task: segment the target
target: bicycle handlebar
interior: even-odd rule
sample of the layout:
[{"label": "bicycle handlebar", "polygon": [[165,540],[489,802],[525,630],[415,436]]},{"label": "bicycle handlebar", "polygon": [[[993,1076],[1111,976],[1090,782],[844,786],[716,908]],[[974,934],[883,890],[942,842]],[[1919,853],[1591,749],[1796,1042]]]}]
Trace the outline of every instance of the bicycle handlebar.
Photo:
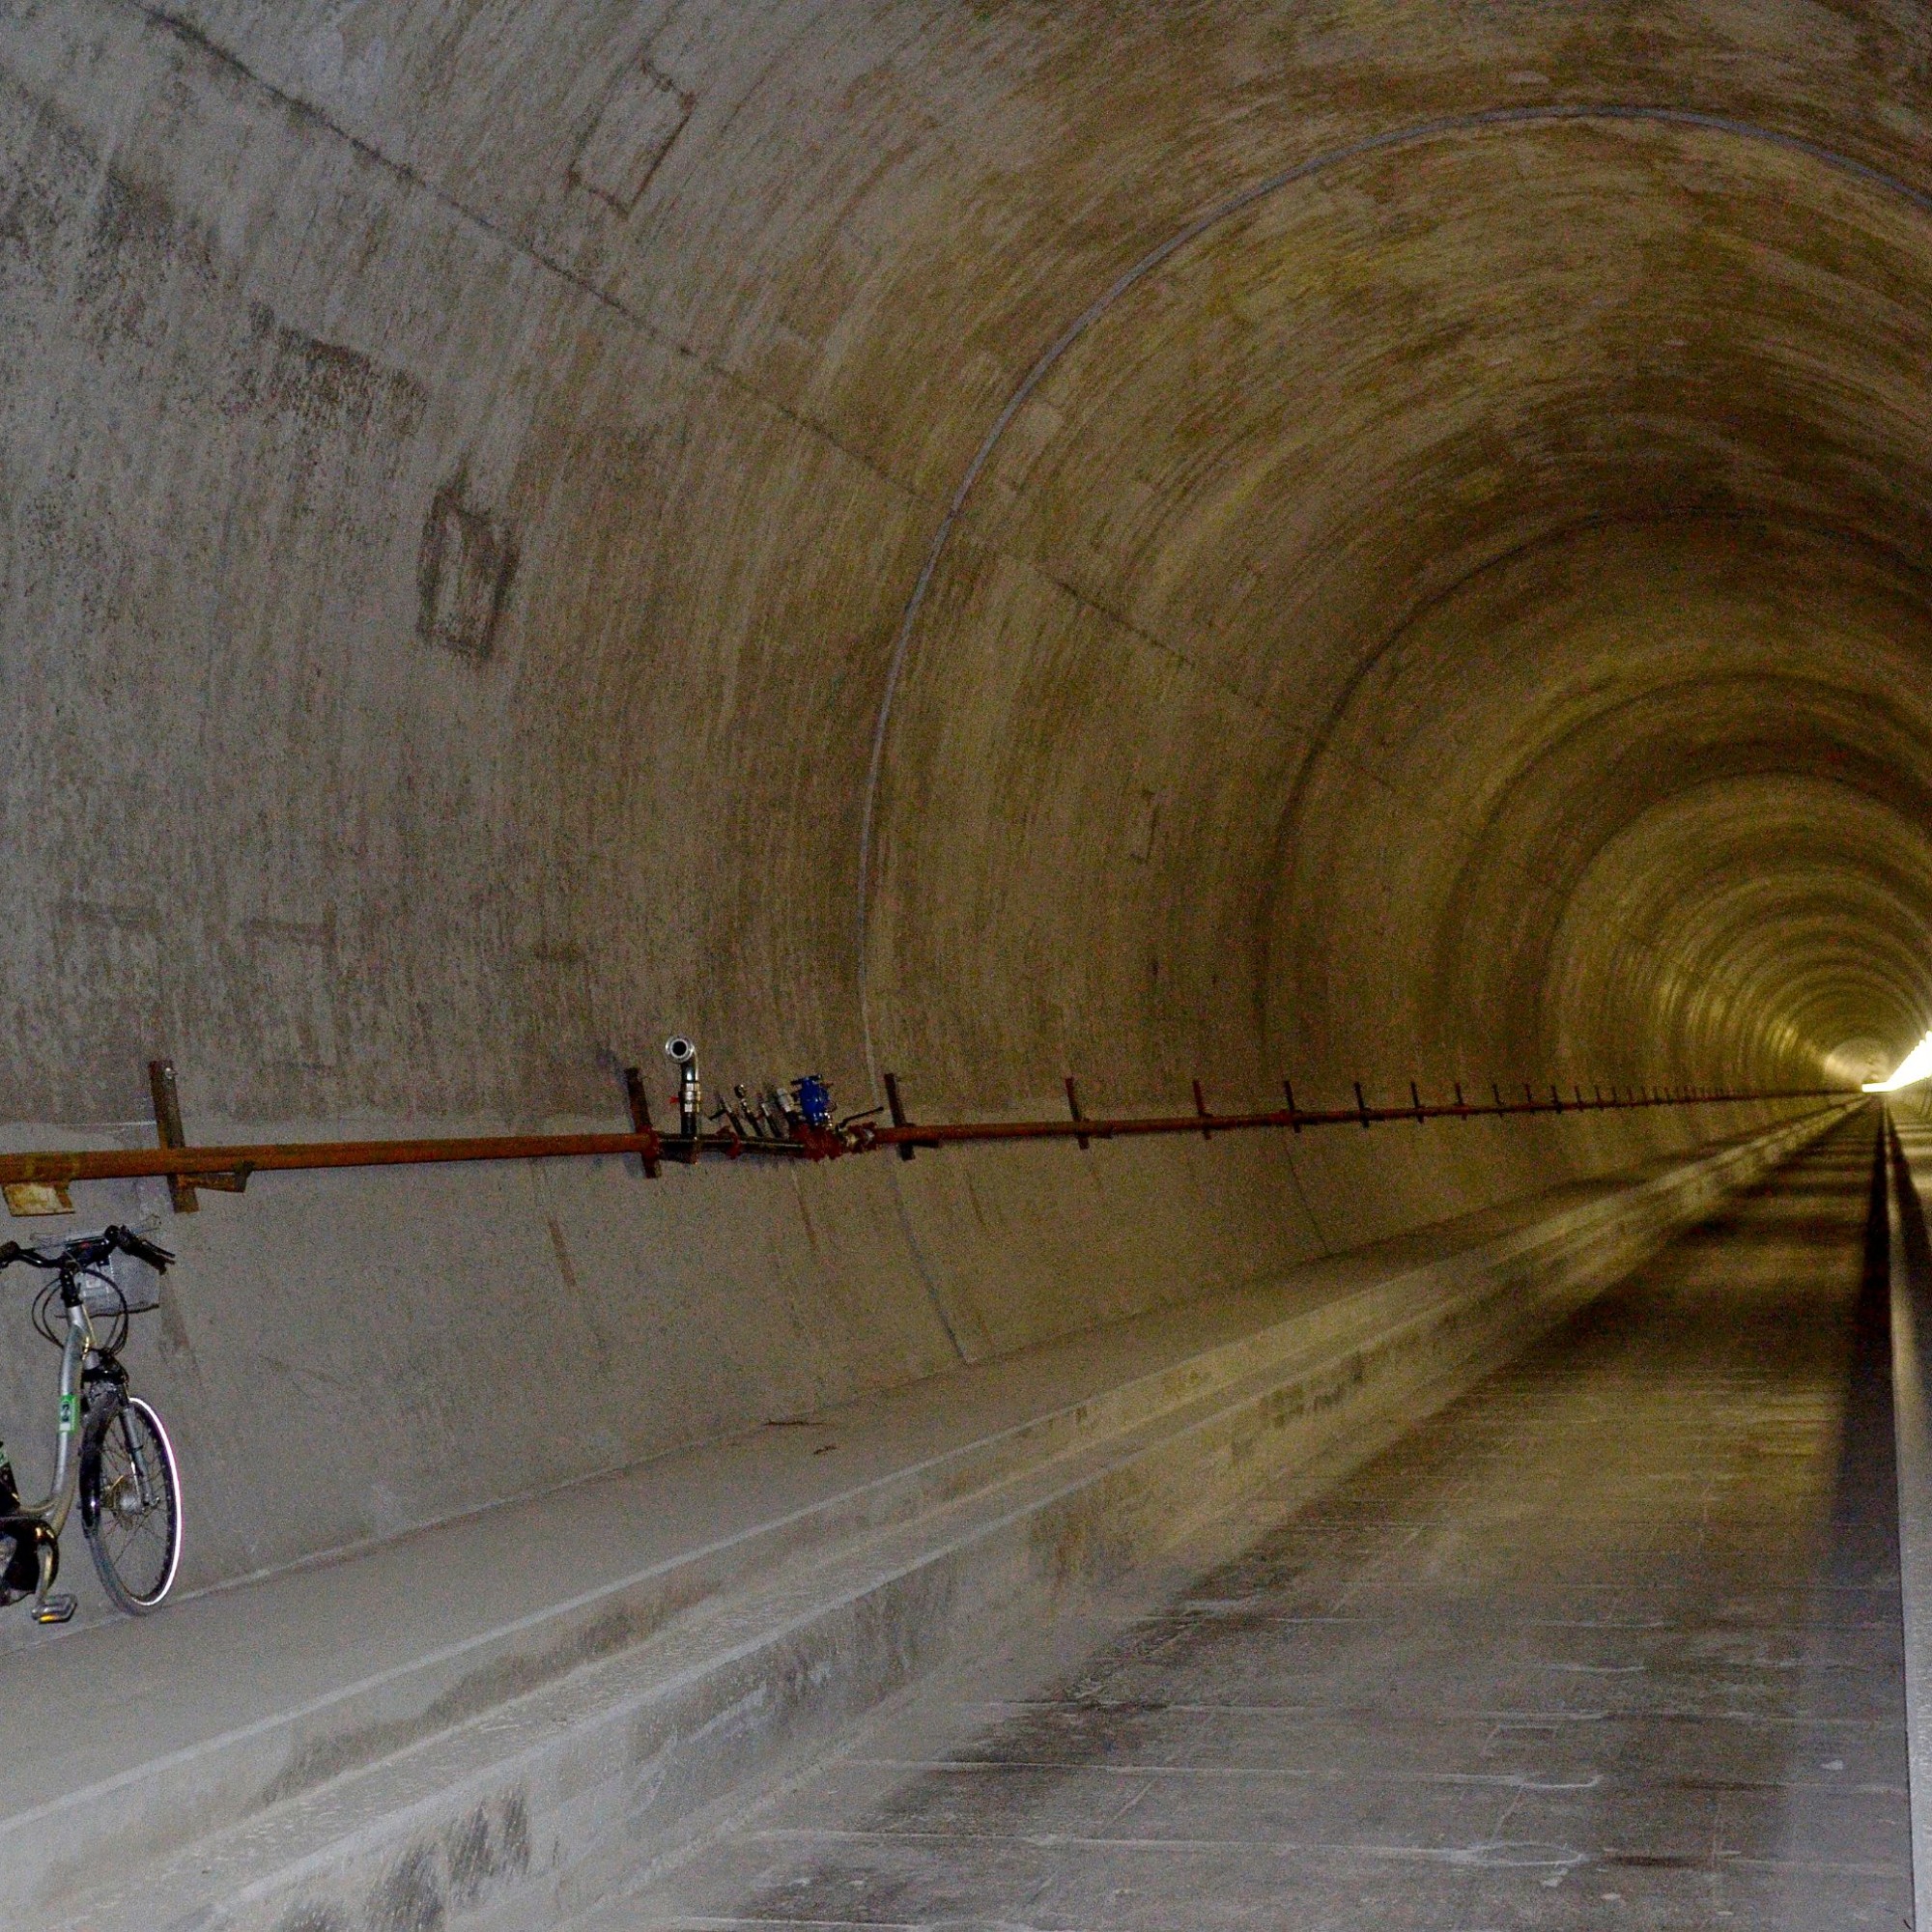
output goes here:
[{"label": "bicycle handlebar", "polygon": [[117,1248],[163,1272],[175,1259],[174,1254],[119,1224],[107,1227],[99,1235],[74,1236],[49,1254],[10,1240],[0,1245],[0,1271],[17,1261],[51,1271],[98,1264]]},{"label": "bicycle handlebar", "polygon": [[117,1224],[105,1231],[115,1237],[123,1251],[147,1263],[161,1273],[175,1259],[174,1253]]}]

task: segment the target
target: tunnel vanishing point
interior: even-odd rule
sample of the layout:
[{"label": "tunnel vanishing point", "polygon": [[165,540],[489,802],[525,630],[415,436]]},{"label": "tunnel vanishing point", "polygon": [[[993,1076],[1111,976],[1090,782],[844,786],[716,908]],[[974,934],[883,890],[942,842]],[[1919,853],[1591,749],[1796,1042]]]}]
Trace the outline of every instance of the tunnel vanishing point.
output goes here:
[{"label": "tunnel vanishing point", "polygon": [[[185,1528],[176,1596],[153,1618],[116,1618],[69,1530],[70,1628],[0,1615],[0,1927],[415,1932],[749,1924],[1078,1928],[1910,1924],[1918,1603],[1932,1604],[1915,1298],[1932,1285],[1913,1168],[1932,1160],[1915,1102],[1857,1096],[1932,1028],[1932,12],[1896,0],[1008,2],[27,0],[0,8],[0,1151],[154,1149],[162,1059],[191,1145],[627,1133],[626,1067],[672,1132],[671,1034],[698,1042],[706,1106],[820,1074],[838,1116],[980,1121],[1147,1116],[1479,1097],[1725,1094],[1722,1101],[796,1161],[556,1157],[234,1176],[228,1193],[100,1178],[0,1230],[25,1243],[122,1223],[176,1254],[122,1354],[174,1435]],[[0,1275],[0,1423],[25,1493],[51,1468],[53,1362],[14,1270]]]}]

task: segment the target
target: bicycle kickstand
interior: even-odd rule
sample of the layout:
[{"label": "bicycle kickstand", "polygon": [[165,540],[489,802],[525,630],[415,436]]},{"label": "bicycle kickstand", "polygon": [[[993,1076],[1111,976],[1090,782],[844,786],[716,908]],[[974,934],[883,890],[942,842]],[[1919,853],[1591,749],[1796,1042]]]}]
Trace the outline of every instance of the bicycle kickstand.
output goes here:
[{"label": "bicycle kickstand", "polygon": [[63,1625],[73,1617],[76,1607],[76,1599],[70,1593],[50,1593],[54,1574],[55,1548],[51,1542],[43,1542],[39,1548],[39,1585],[33,1612],[34,1622],[43,1625]]}]

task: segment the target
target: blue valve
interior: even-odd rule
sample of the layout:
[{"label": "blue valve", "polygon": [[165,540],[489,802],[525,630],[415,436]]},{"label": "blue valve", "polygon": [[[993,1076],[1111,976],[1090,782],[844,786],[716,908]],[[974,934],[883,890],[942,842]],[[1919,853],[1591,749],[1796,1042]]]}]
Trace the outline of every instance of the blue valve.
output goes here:
[{"label": "blue valve", "polygon": [[793,1094],[798,1115],[809,1125],[817,1129],[829,1128],[832,1123],[831,1089],[818,1074],[808,1074],[793,1082]]}]

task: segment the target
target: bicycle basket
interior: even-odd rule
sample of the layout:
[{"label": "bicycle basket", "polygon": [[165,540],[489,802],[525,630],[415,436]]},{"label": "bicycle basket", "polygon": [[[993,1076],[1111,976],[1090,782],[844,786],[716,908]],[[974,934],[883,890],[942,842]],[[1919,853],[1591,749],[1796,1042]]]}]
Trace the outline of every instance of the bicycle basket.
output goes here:
[{"label": "bicycle basket", "polygon": [[110,1319],[124,1311],[130,1315],[158,1309],[159,1273],[150,1264],[117,1250],[103,1262],[78,1273],[84,1307],[92,1320]]}]

